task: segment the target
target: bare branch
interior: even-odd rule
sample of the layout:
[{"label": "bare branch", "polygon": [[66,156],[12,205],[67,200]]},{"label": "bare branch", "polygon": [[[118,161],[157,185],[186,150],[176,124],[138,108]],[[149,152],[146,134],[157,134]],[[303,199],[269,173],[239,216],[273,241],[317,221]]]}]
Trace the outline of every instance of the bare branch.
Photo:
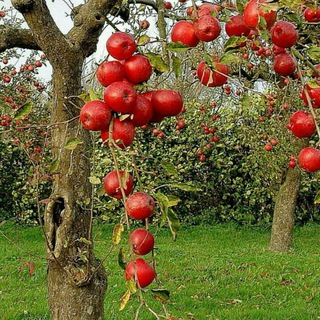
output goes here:
[{"label": "bare branch", "polygon": [[27,29],[23,29],[19,28],[5,26],[1,25],[0,28],[0,52],[3,52],[8,49],[12,48],[17,47],[25,49],[40,50],[40,48],[35,40],[35,39],[31,31]]}]

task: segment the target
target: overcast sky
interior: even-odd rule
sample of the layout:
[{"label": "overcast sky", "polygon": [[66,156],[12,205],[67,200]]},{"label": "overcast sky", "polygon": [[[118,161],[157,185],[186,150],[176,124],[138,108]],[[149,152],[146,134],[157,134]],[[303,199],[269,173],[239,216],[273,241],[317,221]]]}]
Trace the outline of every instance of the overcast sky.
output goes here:
[{"label": "overcast sky", "polygon": [[[60,29],[63,33],[67,33],[73,25],[71,19],[65,14],[70,12],[70,9],[63,0],[55,0],[53,3],[52,0],[47,0],[47,4],[54,19],[56,23]],[[112,29],[108,29],[101,35],[96,54],[96,60],[99,61],[103,59],[106,55],[105,42],[108,37],[112,31]],[[41,78],[45,78],[48,81],[51,77],[51,68],[50,66],[46,68],[39,68],[39,74]],[[10,0],[0,0],[0,8],[5,7],[3,8],[8,8],[12,5]],[[73,0],[74,5],[78,4],[83,3],[83,0]],[[68,0],[65,1],[68,2]]]}]

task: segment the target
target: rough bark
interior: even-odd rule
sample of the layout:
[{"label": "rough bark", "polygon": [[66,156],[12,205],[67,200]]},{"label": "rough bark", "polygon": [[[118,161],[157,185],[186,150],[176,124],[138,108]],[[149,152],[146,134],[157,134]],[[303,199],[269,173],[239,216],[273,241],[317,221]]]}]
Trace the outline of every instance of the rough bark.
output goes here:
[{"label": "rough bark", "polygon": [[[82,69],[85,58],[94,52],[105,21],[105,16],[119,0],[89,0],[84,4],[78,7],[73,13],[74,27],[64,36],[55,23],[47,7],[45,0],[12,0],[13,6],[22,13],[30,29],[26,30],[16,30],[16,37],[9,28],[4,28],[0,35],[0,50],[3,51],[12,47],[19,47],[43,50],[53,67],[53,79],[51,125],[52,158],[57,160],[59,164],[54,173],[53,191],[45,213],[45,231],[47,243],[48,261],[48,294],[50,311],[52,320],[96,320],[104,318],[103,309],[105,293],[107,285],[106,275],[103,267],[93,255],[93,247],[91,233],[91,184],[89,183],[91,142],[89,133],[81,127],[78,119],[81,103],[79,99],[74,98],[82,92],[81,81]],[[66,143],[70,138],[79,138],[82,143],[72,150],[65,149]]]},{"label": "rough bark", "polygon": [[[284,183],[281,186],[278,192],[275,203],[272,226],[270,243],[269,244],[269,250],[277,252],[287,252],[292,248],[293,233],[293,229],[295,221],[295,215],[296,203],[298,198],[301,181],[301,170],[297,167],[293,169],[291,167],[287,170]],[[296,139],[295,144],[297,151],[307,146],[307,140]]]},{"label": "rough bark", "polygon": [[285,182],[281,186],[278,192],[275,205],[273,219],[271,238],[269,246],[270,250],[280,252],[287,252],[291,248],[292,242],[292,235],[294,224],[294,215],[300,186],[301,178],[301,174],[299,168],[289,168],[287,172]]}]

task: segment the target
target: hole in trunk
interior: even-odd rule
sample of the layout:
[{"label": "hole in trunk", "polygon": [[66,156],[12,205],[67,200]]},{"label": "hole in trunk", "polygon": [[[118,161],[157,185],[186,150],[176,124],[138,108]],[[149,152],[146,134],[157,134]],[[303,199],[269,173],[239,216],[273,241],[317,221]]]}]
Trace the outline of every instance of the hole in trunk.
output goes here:
[{"label": "hole in trunk", "polygon": [[62,222],[62,218],[61,214],[65,207],[64,200],[62,197],[59,197],[55,202],[53,209],[53,220],[54,224],[58,227],[60,226]]}]

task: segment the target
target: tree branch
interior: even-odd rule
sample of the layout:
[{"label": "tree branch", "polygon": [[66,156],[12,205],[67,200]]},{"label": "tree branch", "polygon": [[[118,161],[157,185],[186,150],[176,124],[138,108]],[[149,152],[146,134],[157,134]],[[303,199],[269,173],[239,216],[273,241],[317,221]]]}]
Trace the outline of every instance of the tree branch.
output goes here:
[{"label": "tree branch", "polygon": [[112,12],[117,6],[121,4],[121,0],[90,0],[83,4],[77,7],[73,11],[73,16],[74,26],[69,32],[67,36],[73,44],[81,49],[86,57],[90,55],[96,51],[96,46],[98,42],[98,39],[103,29],[103,27],[106,21],[106,15]]},{"label": "tree branch", "polygon": [[5,50],[17,47],[24,49],[39,50],[40,50],[40,48],[35,40],[35,39],[31,31],[31,30],[12,27],[11,26],[7,26],[1,25],[0,28],[0,52],[4,52]]},{"label": "tree branch", "polygon": [[48,8],[45,0],[11,0],[12,4],[24,17],[28,25],[35,35],[35,40],[40,48],[47,56],[51,64],[60,63],[57,61],[61,60],[59,56],[65,51],[66,47],[70,47],[70,45],[66,38],[59,29],[56,24],[52,17]]}]

